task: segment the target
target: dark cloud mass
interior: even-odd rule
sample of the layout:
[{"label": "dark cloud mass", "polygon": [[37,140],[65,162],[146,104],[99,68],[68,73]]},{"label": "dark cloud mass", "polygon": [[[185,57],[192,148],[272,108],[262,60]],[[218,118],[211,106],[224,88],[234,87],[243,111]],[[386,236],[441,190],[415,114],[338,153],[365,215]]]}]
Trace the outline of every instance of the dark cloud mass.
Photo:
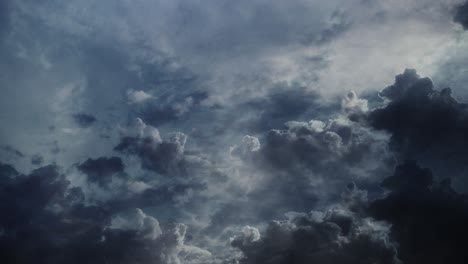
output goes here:
[{"label": "dark cloud mass", "polygon": [[455,16],[454,17],[454,21],[462,25],[462,26],[466,31],[468,28],[468,2],[464,2],[466,3],[461,4],[457,7]]},{"label": "dark cloud mass", "polygon": [[466,263],[467,256],[465,238],[468,234],[468,229],[466,223],[468,219],[468,196],[456,193],[451,186],[450,179],[446,179],[440,182],[435,182],[429,169],[418,166],[415,161],[407,161],[397,167],[394,174],[383,181],[382,186],[390,191],[388,195],[371,203],[369,208],[371,216],[379,220],[385,220],[392,224],[391,232],[392,236],[399,244],[399,256],[406,263]]},{"label": "dark cloud mass", "polygon": [[468,4],[463,0],[385,1],[341,0],[205,0],[201,1],[163,0],[64,1],[0,0],[0,264],[114,263],[119,264],[416,264],[467,263],[468,211],[468,108],[466,91]]},{"label": "dark cloud mass", "polygon": [[[195,248],[183,249],[186,226],[181,224],[176,224],[161,228],[159,223],[155,218],[148,216],[140,209],[136,209],[123,213],[116,212],[104,205],[96,206],[86,206],[82,204],[83,194],[79,188],[69,188],[70,183],[66,180],[57,167],[51,166],[42,167],[33,171],[30,175],[19,175],[10,165],[0,164],[2,180],[0,186],[2,202],[0,204],[3,216],[0,222],[1,233],[0,240],[0,257],[3,263],[104,263],[109,261],[113,263],[179,263],[178,252],[185,251],[189,256]],[[199,249],[202,254],[209,254]]]},{"label": "dark cloud mass", "polygon": [[371,126],[377,129],[387,131],[391,134],[390,146],[401,159],[416,159],[432,166],[438,172],[451,173],[464,178],[464,169],[468,155],[466,151],[468,144],[468,109],[466,104],[457,102],[452,96],[450,87],[436,91],[430,78],[422,78],[413,70],[406,70],[403,74],[397,76],[394,84],[384,89],[380,95],[390,101],[386,106],[373,110],[369,115],[368,119]]},{"label": "dark cloud mass", "polygon": [[396,247],[388,238],[388,226],[382,223],[375,222],[371,219],[362,219],[346,208],[334,208],[324,212],[314,211],[307,214],[303,213],[289,213],[289,220],[270,222],[265,232],[261,235],[258,230],[248,226],[243,229],[241,234],[234,238],[232,245],[241,249],[244,255],[239,263],[275,263],[279,264],[294,263],[376,263],[401,263],[396,256]]}]

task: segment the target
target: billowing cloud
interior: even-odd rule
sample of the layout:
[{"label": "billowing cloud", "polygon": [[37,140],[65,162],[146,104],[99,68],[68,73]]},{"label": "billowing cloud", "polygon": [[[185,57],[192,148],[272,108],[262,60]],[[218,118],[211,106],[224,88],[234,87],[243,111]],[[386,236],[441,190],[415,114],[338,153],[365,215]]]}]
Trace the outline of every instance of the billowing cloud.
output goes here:
[{"label": "billowing cloud", "polygon": [[467,256],[464,239],[468,233],[468,229],[465,223],[468,219],[468,207],[466,201],[466,195],[460,195],[452,189],[449,177],[440,182],[435,182],[431,171],[426,168],[422,168],[414,161],[407,161],[397,167],[394,174],[383,181],[382,186],[390,191],[388,195],[371,203],[370,208],[370,214],[377,219],[387,221],[392,224],[391,233],[399,245],[399,256],[406,263],[439,263],[443,262],[458,263],[464,263]]},{"label": "billowing cloud", "polygon": [[[183,166],[183,161],[184,147],[187,139],[185,134],[178,132],[171,133],[166,140],[162,140],[159,136],[159,132],[156,128],[140,123],[143,126],[137,137],[126,136],[122,138],[121,142],[115,147],[116,151],[127,154],[135,155],[139,157],[143,168],[155,171],[162,174],[175,173]],[[139,118],[137,122],[142,122]]]},{"label": "billowing cloud", "polygon": [[210,253],[193,246],[185,246],[184,242],[187,226],[182,224],[169,224],[163,228],[155,218],[147,215],[140,209],[134,209],[130,211],[119,212],[103,205],[99,206],[87,206],[83,204],[83,194],[79,188],[69,188],[70,183],[60,171],[59,167],[51,166],[42,167],[33,171],[30,175],[21,175],[12,167],[1,163],[0,170],[2,179],[0,183],[1,197],[4,202],[11,199],[12,203],[1,202],[0,208],[3,214],[7,216],[0,221],[0,258],[7,263],[29,263],[33,262],[46,263],[100,263],[108,261],[115,263],[164,263],[168,264],[183,263],[179,256],[183,252],[184,256],[209,258]]},{"label": "billowing cloud", "polygon": [[452,96],[450,87],[440,90],[436,90],[431,79],[419,77],[415,70],[406,70],[403,74],[397,75],[394,84],[385,88],[380,95],[389,101],[387,105],[372,111],[368,117],[370,125],[376,129],[386,131],[391,134],[390,146],[397,154],[400,159],[416,159],[431,165],[437,172],[462,174],[466,155],[467,129],[466,122],[468,118],[466,104],[457,102]]},{"label": "billowing cloud", "polygon": [[382,222],[375,221],[370,218],[362,218],[346,208],[334,208],[324,212],[314,211],[307,213],[289,213],[287,220],[270,222],[264,233],[260,233],[257,229],[248,226],[243,229],[241,234],[233,238],[231,244],[242,251],[243,255],[238,263],[275,263],[279,264],[294,263],[392,263],[401,263],[398,259],[396,253],[396,244],[391,241],[389,235],[389,226]]},{"label": "billowing cloud", "polygon": [[[454,235],[458,229],[464,236],[465,206],[467,142],[466,71],[466,5],[463,0],[379,1],[355,0],[253,0],[245,1],[83,0],[78,2],[8,0],[0,2],[0,210],[0,263],[151,263],[176,264],[273,263],[394,263],[443,262],[444,256],[455,263],[464,256],[461,250],[466,243]],[[434,171],[434,175],[410,162],[403,162],[409,158]],[[413,69],[396,76],[394,83],[379,92],[403,68]],[[394,175],[383,180],[400,163]],[[424,206],[438,214],[433,217]],[[444,178],[452,177],[453,187]]]}]

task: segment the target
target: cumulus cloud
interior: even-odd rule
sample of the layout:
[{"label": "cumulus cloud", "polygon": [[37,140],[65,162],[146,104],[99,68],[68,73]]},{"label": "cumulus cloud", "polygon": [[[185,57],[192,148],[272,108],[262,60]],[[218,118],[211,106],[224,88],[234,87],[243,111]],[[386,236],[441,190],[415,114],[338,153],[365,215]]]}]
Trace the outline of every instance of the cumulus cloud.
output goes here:
[{"label": "cumulus cloud", "polygon": [[[244,194],[241,199],[226,203],[214,215],[211,223],[213,227],[218,228],[228,222],[239,224],[255,223],[260,219],[279,217],[289,210],[302,211],[307,210],[314,206],[321,206],[340,199],[339,190],[351,181],[355,181],[365,186],[375,186],[380,180],[380,173],[391,171],[391,155],[387,149],[387,137],[348,119],[346,115],[340,113],[339,117],[327,121],[313,120],[308,122],[292,121],[286,122],[285,129],[274,129],[259,137],[245,136],[240,143],[230,150],[231,155],[242,160],[238,166],[240,187]],[[381,191],[377,188],[370,188],[373,195]],[[231,213],[240,209],[241,213]]]},{"label": "cumulus cloud", "polygon": [[144,124],[141,119],[137,119],[136,128],[137,135],[123,137],[118,145],[114,149],[119,152],[126,154],[135,155],[139,157],[141,161],[142,167],[163,174],[179,170],[182,165],[183,161],[184,148],[187,138],[185,134],[178,132],[170,133],[165,140],[162,140],[157,129],[151,126]]},{"label": "cumulus cloud", "polygon": [[[455,82],[454,94],[463,96],[466,35],[453,21],[465,27],[465,6],[461,0],[427,0],[417,1],[309,0],[193,1],[135,0],[61,2],[55,1],[5,0],[0,2],[0,160],[13,165],[0,164],[0,208],[4,216],[0,221],[0,261],[19,263],[148,263],[193,264],[226,263],[235,259],[242,263],[397,263],[396,255],[406,262],[453,260],[457,264],[464,242],[453,236],[455,227],[466,233],[455,219],[464,219],[464,196],[453,192],[448,183],[437,178],[452,175],[455,189],[464,190],[466,150],[466,106],[447,89],[438,90],[433,87]],[[382,178],[390,174],[394,163],[411,157],[434,170],[434,180],[406,163],[380,187]],[[404,67],[418,68],[421,74],[434,76],[434,82],[408,69],[378,95],[376,91]],[[414,204],[418,200],[449,220],[432,217],[418,204]],[[267,222],[283,218],[286,211],[311,212],[289,214],[287,220]],[[418,244],[433,250],[425,258]],[[413,211],[399,210],[408,204]],[[437,230],[451,234],[442,237]],[[428,225],[420,224],[424,215]]]},{"label": "cumulus cloud", "polygon": [[341,106],[341,107],[345,114],[349,116],[352,120],[360,117],[361,116],[369,110],[368,105],[368,101],[364,99],[359,98],[355,92],[351,90],[342,101]]},{"label": "cumulus cloud", "polygon": [[248,226],[243,229],[241,234],[232,239],[231,245],[242,250],[243,256],[239,259],[239,263],[338,263],[401,263],[398,259],[396,253],[396,245],[389,239],[389,226],[384,223],[375,221],[369,218],[361,218],[349,210],[336,208],[324,212],[314,211],[307,213],[288,213],[288,220],[276,221],[271,221],[263,234],[256,229]]},{"label": "cumulus cloud", "polygon": [[431,165],[432,168],[438,171],[444,168],[440,173],[461,173],[466,155],[467,130],[466,121],[468,117],[466,104],[460,103],[452,97],[451,88],[445,88],[441,90],[436,90],[431,79],[419,77],[415,70],[406,70],[401,74],[396,76],[395,83],[383,89],[380,95],[389,101],[387,105],[373,110],[369,113],[368,120],[371,126],[379,130],[387,131],[391,135],[390,146],[400,159],[416,159]]},{"label": "cumulus cloud", "polygon": [[0,258],[7,263],[29,263],[33,262],[46,263],[100,263],[108,261],[115,263],[162,263],[169,264],[186,263],[178,257],[180,252],[192,257],[191,263],[197,263],[193,256],[204,257],[210,256],[209,252],[193,246],[186,246],[184,243],[187,226],[182,224],[168,224],[165,228],[161,228],[158,220],[151,216],[146,215],[141,209],[118,211],[102,204],[90,206],[84,204],[83,192],[78,187],[70,187],[70,183],[56,166],[47,166],[34,170],[30,175],[21,175],[12,166],[1,164],[0,169],[1,176],[0,187],[2,201],[12,201],[12,203],[1,203],[0,208],[4,214],[8,216],[0,220],[1,233],[0,238]]},{"label": "cumulus cloud", "polygon": [[[317,120],[312,120],[308,122],[304,122],[290,121],[285,124],[288,129],[282,130],[270,130],[266,136],[259,152],[263,161],[273,168],[282,169],[290,169],[299,168],[308,169],[319,174],[321,170],[327,171],[327,177],[332,178],[334,169],[356,166],[373,160],[377,163],[379,159],[385,159],[385,147],[382,142],[382,138],[377,134],[358,124],[351,121],[345,117],[339,117],[325,122]],[[348,171],[345,168],[342,172]]]}]

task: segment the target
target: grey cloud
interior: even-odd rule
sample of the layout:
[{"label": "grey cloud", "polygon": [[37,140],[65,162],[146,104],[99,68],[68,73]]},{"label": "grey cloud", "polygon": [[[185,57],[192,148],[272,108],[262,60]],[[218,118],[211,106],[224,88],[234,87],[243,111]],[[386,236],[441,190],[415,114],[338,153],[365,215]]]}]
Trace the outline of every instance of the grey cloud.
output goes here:
[{"label": "grey cloud", "polygon": [[454,21],[462,25],[462,26],[466,31],[468,28],[468,2],[463,3],[456,7],[456,13],[453,19],[454,19]]},{"label": "grey cloud", "polygon": [[[233,244],[244,252],[244,263],[263,262],[283,262],[294,256],[297,262],[311,260],[334,263],[346,257],[356,263],[376,261],[391,263],[396,255],[391,241],[386,244],[388,232],[386,225],[366,219],[367,196],[356,185],[367,190],[371,201],[383,191],[378,183],[394,164],[393,158],[416,157],[436,167],[459,173],[455,178],[462,179],[465,106],[452,98],[448,90],[436,91],[430,81],[409,70],[380,96],[386,97],[386,105],[375,99],[368,103],[357,95],[363,90],[372,91],[401,65],[424,65],[439,59],[455,33],[448,10],[454,0],[439,2],[432,0],[401,3],[397,1],[277,1],[256,0],[252,1],[85,1],[73,2],[16,0],[0,2],[0,116],[1,122],[0,145],[10,145],[23,151],[23,159],[15,158],[15,167],[0,164],[1,205],[7,217],[0,220],[0,253],[8,262],[27,263],[210,263],[212,257],[230,258],[235,255],[225,242],[241,225],[249,225]],[[261,227],[269,219],[279,219],[288,211],[321,210],[342,197],[348,209],[315,214],[295,214],[285,221],[273,222],[265,232]],[[421,121],[425,127],[432,119],[457,132],[440,133],[445,140],[441,140],[411,126]],[[402,225],[400,221],[375,213],[374,217],[393,222],[396,230]],[[275,231],[285,234],[287,243],[278,246]],[[392,111],[408,105],[415,106],[415,111]],[[341,197],[339,190],[351,181],[355,181]],[[329,246],[336,254],[317,248],[318,244]],[[143,118],[129,128],[125,125],[136,117]],[[341,102],[334,95],[344,93],[352,89]],[[49,162],[57,164],[26,172]],[[188,224],[168,224],[173,218]],[[392,206],[383,206],[383,211],[394,211]],[[214,256],[198,247],[210,249]],[[440,113],[439,105],[449,113]]]},{"label": "grey cloud", "polygon": [[440,182],[435,181],[431,170],[421,167],[414,161],[405,161],[404,163],[396,167],[394,174],[388,177],[382,182],[382,186],[389,191],[388,195],[371,202],[369,208],[369,214],[377,219],[387,221],[392,224],[391,233],[399,245],[399,256],[406,263],[440,263],[444,262],[457,263],[464,263],[467,257],[464,238],[468,235],[468,229],[466,225],[468,218],[468,207],[466,194],[458,194],[452,189],[450,179],[446,178]]},{"label": "grey cloud", "polygon": [[194,246],[183,245],[187,226],[182,224],[167,224],[162,227],[155,218],[147,215],[140,209],[129,211],[124,211],[113,209],[104,204],[97,206],[87,206],[83,204],[83,194],[79,188],[69,188],[69,182],[56,166],[46,166],[35,170],[29,175],[20,175],[12,166],[1,164],[0,171],[2,178],[0,182],[1,198],[0,209],[7,217],[0,219],[1,234],[0,239],[0,257],[4,263],[100,263],[108,261],[115,263],[163,263],[167,264],[186,263],[178,257],[180,252],[182,257],[187,256],[201,258],[210,258],[210,253]]},{"label": "grey cloud", "polygon": [[267,135],[261,151],[264,161],[274,168],[283,169],[306,168],[319,171],[322,169],[329,172],[325,167],[334,167],[338,163],[348,166],[353,166],[360,163],[369,161],[373,157],[378,159],[380,157],[371,154],[380,152],[385,149],[379,138],[375,136],[372,132],[344,118],[340,118],[326,122],[315,120],[307,122],[299,122],[291,121],[286,124],[287,130],[271,130]]},{"label": "grey cloud", "polygon": [[325,212],[312,211],[308,214],[304,213],[290,213],[288,220],[270,222],[265,232],[260,234],[255,228],[246,227],[241,234],[233,239],[232,246],[239,248],[244,255],[238,262],[243,263],[352,263],[400,263],[396,254],[396,245],[390,241],[388,226],[368,218],[361,218],[349,210],[336,208]]},{"label": "grey cloud", "polygon": [[394,84],[385,88],[380,95],[389,100],[388,104],[380,108],[376,108],[369,113],[368,120],[371,126],[379,130],[387,131],[391,135],[390,146],[400,160],[409,159],[416,159],[429,166],[440,174],[454,174],[455,178],[461,190],[466,188],[463,178],[465,156],[466,158],[467,130],[466,121],[468,117],[466,104],[459,102],[452,97],[450,88],[445,88],[437,91],[429,78],[422,78],[413,70],[406,70],[403,74],[397,76]]},{"label": "grey cloud", "polygon": [[184,148],[186,141],[186,136],[182,133],[173,133],[168,135],[168,140],[160,141],[150,137],[123,137],[120,143],[115,148],[116,151],[127,154],[135,155],[140,158],[142,167],[163,174],[167,174],[172,172],[177,173],[183,166],[183,160]]},{"label": "grey cloud", "polygon": [[125,167],[120,157],[111,157],[109,158],[105,157],[101,157],[96,159],[88,159],[84,162],[78,165],[78,169],[83,172],[87,175],[89,181],[96,182],[100,184],[104,184],[110,181],[113,175],[116,175],[123,172]]},{"label": "grey cloud", "polygon": [[[236,201],[232,203],[227,203],[212,219],[213,226],[222,225],[227,222],[242,223],[255,222],[255,219],[276,218],[290,210],[303,211],[315,206],[319,207],[340,199],[338,190],[351,181],[356,181],[359,185],[368,186],[373,197],[380,192],[379,188],[373,188],[381,178],[380,173],[389,172],[393,163],[391,154],[387,150],[387,137],[349,120],[346,116],[342,116],[325,122],[314,120],[303,122],[291,121],[286,123],[286,130],[271,130],[263,137],[244,136],[242,142],[232,148],[230,155],[242,159],[241,174],[251,175],[251,180],[255,187],[245,193],[247,201]],[[362,111],[366,110],[364,102],[357,98],[347,96],[343,108]],[[242,208],[242,213],[232,214],[226,212],[230,208]]]}]

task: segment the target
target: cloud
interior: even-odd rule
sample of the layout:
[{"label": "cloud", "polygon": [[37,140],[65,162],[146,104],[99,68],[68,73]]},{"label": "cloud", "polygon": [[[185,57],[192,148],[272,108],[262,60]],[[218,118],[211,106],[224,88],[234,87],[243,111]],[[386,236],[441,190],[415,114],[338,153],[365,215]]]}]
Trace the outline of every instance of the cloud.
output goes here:
[{"label": "cloud", "polygon": [[140,90],[128,90],[127,92],[127,96],[130,103],[140,103],[153,98],[153,96],[149,94],[144,91]]},{"label": "cloud", "polygon": [[123,172],[125,167],[120,157],[109,157],[111,158],[104,157],[99,157],[101,158],[93,159],[89,158],[84,162],[78,165],[78,169],[87,175],[89,182],[96,182],[100,184],[104,184],[112,180],[112,176],[116,175]]},{"label": "cloud", "polygon": [[185,134],[178,132],[170,133],[165,141],[160,139],[158,130],[152,126],[148,126],[139,119],[137,121],[141,126],[137,136],[126,136],[121,139],[121,141],[114,149],[119,152],[126,154],[138,156],[140,158],[142,167],[162,174],[166,174],[172,172],[177,172],[183,165],[184,148],[187,138]]},{"label": "cloud", "polygon": [[243,256],[239,259],[239,263],[274,263],[278,264],[295,263],[399,263],[396,253],[396,245],[389,240],[389,226],[384,223],[375,221],[370,218],[363,218],[344,208],[334,208],[324,212],[314,211],[307,213],[288,213],[288,220],[276,221],[271,221],[265,231],[261,234],[258,229],[247,226],[243,229],[242,233],[233,238],[231,245],[242,250]]},{"label": "cloud", "polygon": [[184,259],[179,259],[179,253],[184,252],[183,257],[188,256],[192,257],[191,263],[199,263],[196,258],[208,258],[210,253],[194,246],[186,246],[184,243],[187,226],[183,224],[168,224],[161,228],[158,220],[151,216],[146,215],[141,209],[126,210],[122,211],[113,209],[104,204],[94,205],[85,205],[83,193],[80,188],[70,187],[70,183],[56,166],[47,166],[34,170],[28,175],[20,175],[12,166],[1,164],[0,198],[4,201],[12,201],[8,203],[0,203],[0,209],[4,215],[9,216],[0,219],[0,259],[6,263],[29,263],[33,262],[44,263],[102,263],[108,261],[115,263],[161,263],[168,264],[185,263]]},{"label": "cloud", "polygon": [[[0,196],[6,217],[0,221],[0,252],[9,262],[30,263],[211,263],[220,263],[240,253],[228,245],[227,239],[244,226],[234,245],[243,250],[246,264],[279,256],[279,262],[286,258],[282,252],[291,252],[300,262],[311,259],[334,263],[346,256],[358,263],[357,254],[363,256],[362,262],[394,260],[393,242],[388,242],[389,226],[366,217],[367,204],[376,197],[384,199],[379,181],[390,173],[395,161],[413,157],[432,167],[437,175],[454,175],[455,187],[463,188],[465,151],[465,107],[459,98],[455,101],[447,90],[437,91],[431,81],[408,70],[380,95],[386,102],[360,98],[374,92],[404,67],[417,67],[422,74],[432,74],[436,64],[448,56],[458,60],[439,74],[463,86],[465,34],[453,25],[453,6],[461,0],[385,1],[300,0],[202,1],[127,0],[66,2],[17,0],[0,2],[0,123],[0,145],[22,150],[21,155],[2,147],[0,159],[14,162],[14,166],[0,165]],[[273,222],[266,231],[269,219],[281,219],[287,211],[305,212],[312,209],[323,213],[289,215],[288,220]],[[276,245],[274,230],[286,235],[291,245]],[[346,209],[325,210],[342,198]],[[321,242],[337,254],[317,248]],[[426,126],[437,133],[431,134],[420,127]],[[340,195],[341,188],[349,184],[347,192]],[[303,253],[309,250],[319,254],[313,256]],[[403,111],[410,104],[416,111]],[[271,244],[273,251],[262,248]]]},{"label": "cloud", "polygon": [[242,143],[231,148],[231,155],[237,156],[241,156],[242,157],[250,154],[250,153],[258,151],[261,147],[259,139],[256,137],[248,135],[247,135],[242,138]]},{"label": "cloud", "polygon": [[468,2],[466,2],[457,6],[456,13],[453,19],[454,19],[454,21],[462,25],[462,26],[466,31],[468,28]]},{"label": "cloud", "polygon": [[352,119],[361,116],[369,110],[368,105],[368,101],[364,99],[359,98],[355,92],[351,90],[342,101],[341,105],[342,111]]},{"label": "cloud", "polygon": [[308,122],[289,121],[285,124],[288,129],[282,130],[270,130],[266,136],[259,153],[260,153],[264,162],[273,168],[279,169],[294,170],[295,168],[309,169],[318,173],[322,170],[327,171],[327,178],[333,178],[333,169],[356,166],[360,164],[368,162],[372,159],[377,162],[380,159],[385,159],[385,148],[379,135],[349,120],[344,116],[324,122],[315,119]]},{"label": "cloud", "polygon": [[464,239],[468,234],[468,229],[465,223],[468,219],[468,208],[465,195],[458,194],[452,189],[449,178],[439,182],[434,181],[431,170],[421,167],[414,161],[408,161],[396,167],[394,174],[383,181],[382,186],[390,191],[387,195],[370,203],[369,214],[379,220],[386,220],[392,225],[391,234],[399,245],[399,255],[404,263],[439,263],[443,262],[458,263],[464,263],[467,256]]},{"label": "cloud", "polygon": [[406,70],[401,74],[396,76],[395,83],[383,89],[380,95],[389,101],[387,105],[373,110],[369,113],[368,120],[371,126],[379,130],[387,131],[391,135],[390,146],[400,160],[409,159],[416,159],[426,164],[430,164],[432,168],[442,173],[454,173],[458,175],[462,173],[466,156],[466,149],[468,128],[466,124],[468,117],[466,104],[460,103],[452,97],[450,88],[445,88],[441,90],[436,90],[431,79],[419,77],[415,70]]},{"label": "cloud", "polygon": [[[288,211],[303,211],[315,206],[320,207],[340,199],[339,190],[351,181],[368,186],[373,195],[381,191],[377,188],[373,188],[380,180],[380,173],[390,172],[393,162],[387,148],[387,136],[361,125],[348,119],[346,110],[342,110],[336,118],[324,122],[319,120],[311,120],[307,122],[293,121],[286,122],[285,129],[273,129],[260,136],[244,136],[240,143],[231,148],[232,163],[241,162],[235,169],[239,171],[236,176],[240,186],[241,193],[245,193],[244,198],[225,203],[214,215],[211,223],[213,227],[218,228],[228,222],[239,224],[255,223],[261,219],[273,219],[281,216]],[[365,105],[363,99],[353,98],[361,106]]]}]

